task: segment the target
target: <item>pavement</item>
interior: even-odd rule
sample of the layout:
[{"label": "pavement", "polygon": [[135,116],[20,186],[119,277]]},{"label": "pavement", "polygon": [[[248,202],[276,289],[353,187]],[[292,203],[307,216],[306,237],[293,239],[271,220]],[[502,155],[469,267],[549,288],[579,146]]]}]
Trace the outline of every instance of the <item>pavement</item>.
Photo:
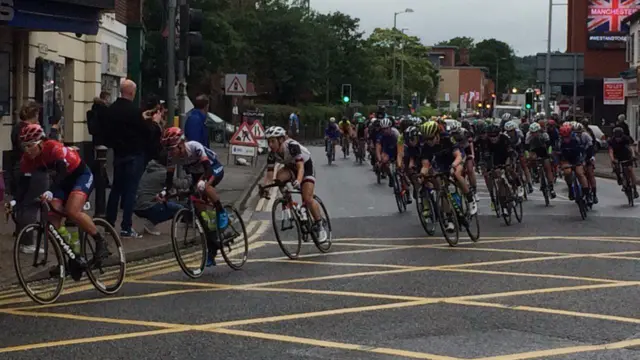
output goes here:
[{"label": "pavement", "polygon": [[[616,179],[616,177],[612,170],[610,159],[607,151],[601,151],[596,154],[596,168],[595,173],[597,177],[602,177],[612,179]],[[637,183],[640,184],[640,168],[636,167],[634,169],[635,176],[636,174]]]},{"label": "pavement", "polygon": [[[103,359],[142,358],[181,359],[209,359],[215,357],[238,359],[484,359],[503,360],[526,359],[640,359],[640,312],[635,304],[640,293],[640,246],[638,210],[629,208],[615,180],[599,180],[601,202],[581,221],[576,205],[566,199],[565,185],[556,185],[559,196],[547,208],[537,190],[524,205],[524,221],[507,226],[492,214],[486,200],[486,187],[479,185],[481,237],[476,244],[463,237],[457,247],[448,246],[439,231],[427,237],[411,205],[406,213],[399,214],[390,189],[385,183],[378,185],[368,165],[355,165],[352,159],[339,159],[328,167],[320,147],[310,147],[316,168],[317,193],[330,212],[333,244],[329,253],[322,253],[306,242],[297,261],[284,258],[270,227],[250,245],[249,260],[239,272],[222,265],[207,269],[198,280],[184,276],[171,255],[128,264],[127,282],[116,296],[102,296],[84,281],[68,283],[63,294],[54,305],[36,305],[23,295],[21,288],[9,288],[0,293],[0,358],[15,359],[87,357]],[[253,197],[247,203],[253,221],[270,221],[273,201]]]},{"label": "pavement", "polygon": [[[233,156],[228,158],[228,149],[218,144],[214,144],[212,148],[218,155],[225,168],[225,178],[217,188],[223,204],[232,204],[241,211],[246,208],[246,203],[254,186],[262,176],[266,163],[266,156],[259,156],[256,166],[242,166],[234,164]],[[172,252],[170,233],[171,222],[169,221],[156,226],[163,233],[159,236],[144,234],[142,239],[123,239],[123,246],[126,252],[126,257],[129,261],[133,261]],[[0,221],[0,288],[17,282],[14,267],[13,253],[14,239],[12,235],[14,228],[13,222]],[[262,223],[258,221],[246,221],[247,231],[250,235],[261,228]],[[144,229],[144,220],[134,215],[133,221],[135,229],[142,234]],[[116,230],[119,230],[121,215],[120,211],[116,225]],[[107,167],[110,174],[110,179],[114,179],[111,173],[112,169],[108,161]],[[0,216],[4,219],[4,207],[2,207]],[[249,211],[246,216],[251,216]]]}]

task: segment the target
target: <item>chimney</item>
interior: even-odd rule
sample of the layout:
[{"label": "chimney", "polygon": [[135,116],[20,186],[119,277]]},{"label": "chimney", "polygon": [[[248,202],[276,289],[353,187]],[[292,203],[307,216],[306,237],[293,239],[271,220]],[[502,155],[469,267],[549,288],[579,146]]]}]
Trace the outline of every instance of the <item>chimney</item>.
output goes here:
[{"label": "chimney", "polygon": [[469,56],[469,50],[466,48],[463,48],[459,49],[459,60],[458,65],[470,65]]}]

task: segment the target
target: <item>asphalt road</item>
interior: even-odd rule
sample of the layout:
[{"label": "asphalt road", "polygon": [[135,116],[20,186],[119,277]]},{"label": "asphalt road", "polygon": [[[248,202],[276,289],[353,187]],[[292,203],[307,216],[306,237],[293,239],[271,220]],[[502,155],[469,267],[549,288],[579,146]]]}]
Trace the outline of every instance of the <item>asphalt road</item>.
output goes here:
[{"label": "asphalt road", "polygon": [[636,305],[640,294],[638,208],[630,209],[614,181],[600,180],[600,202],[585,221],[580,220],[576,205],[566,200],[564,185],[556,187],[561,196],[547,209],[537,193],[524,205],[524,223],[507,226],[490,212],[486,199],[481,199],[481,241],[475,244],[463,239],[457,248],[450,248],[439,235],[426,237],[413,208],[399,215],[389,187],[377,184],[368,166],[356,166],[350,158],[328,166],[320,148],[312,148],[318,179],[317,192],[330,210],[334,240],[330,253],[320,254],[312,245],[306,244],[298,261],[284,260],[269,225],[271,201],[254,199],[252,219],[262,220],[261,235],[251,244],[250,261],[238,272],[221,265],[210,269],[198,280],[188,279],[177,267],[171,255],[130,265],[126,284],[117,296],[103,297],[84,282],[68,282],[65,294],[54,305],[38,306],[22,296],[19,288],[0,291],[0,359],[69,358],[128,359],[412,359],[640,359],[640,311]]}]

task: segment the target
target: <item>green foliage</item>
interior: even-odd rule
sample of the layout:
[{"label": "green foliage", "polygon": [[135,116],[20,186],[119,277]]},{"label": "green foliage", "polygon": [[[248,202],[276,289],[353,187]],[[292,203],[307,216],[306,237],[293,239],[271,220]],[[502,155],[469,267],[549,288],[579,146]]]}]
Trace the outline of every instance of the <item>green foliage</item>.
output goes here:
[{"label": "green foliage", "polygon": [[430,107],[423,106],[417,111],[418,116],[423,116],[429,118],[433,116],[438,116],[440,115],[440,111],[437,110]]},{"label": "green foliage", "polygon": [[[378,99],[390,99],[392,91],[393,57],[396,56],[396,70],[399,78],[401,63],[405,65],[405,99],[412,93],[435,94],[434,81],[435,71],[426,57],[427,50],[416,37],[409,37],[396,30],[380,29],[368,39],[364,39],[358,19],[339,12],[320,14],[285,0],[258,0],[258,7],[243,5],[239,1],[221,0],[190,0],[191,7],[202,9],[205,17],[202,33],[204,42],[204,57],[191,58],[188,94],[206,93],[214,97],[222,94],[220,80],[224,73],[247,73],[249,81],[254,83],[259,102],[295,105],[313,102],[336,105],[342,102],[341,85],[347,83],[352,85],[352,102],[375,104]],[[143,58],[143,93],[164,93],[167,43],[161,34],[167,20],[162,0],[149,0],[144,2],[144,23],[146,31],[146,47]],[[393,43],[399,51],[393,51]]]}]

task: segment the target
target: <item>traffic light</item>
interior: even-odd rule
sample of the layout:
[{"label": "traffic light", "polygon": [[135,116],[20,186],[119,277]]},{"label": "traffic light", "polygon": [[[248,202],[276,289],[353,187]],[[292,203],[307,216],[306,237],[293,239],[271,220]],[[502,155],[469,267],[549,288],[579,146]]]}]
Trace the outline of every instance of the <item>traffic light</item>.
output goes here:
[{"label": "traffic light", "polygon": [[533,90],[530,89],[529,88],[525,94],[525,108],[528,110],[532,109],[534,105],[534,94]]},{"label": "traffic light", "polygon": [[344,104],[347,104],[351,102],[352,89],[351,84],[342,84],[342,100]]},{"label": "traffic light", "polygon": [[477,105],[478,108],[483,108],[483,103],[481,102],[480,101]]},{"label": "traffic light", "polygon": [[203,52],[203,38],[201,33],[204,17],[202,10],[190,8],[189,5],[180,5],[180,44],[179,59],[186,60],[190,56],[202,56]]}]

